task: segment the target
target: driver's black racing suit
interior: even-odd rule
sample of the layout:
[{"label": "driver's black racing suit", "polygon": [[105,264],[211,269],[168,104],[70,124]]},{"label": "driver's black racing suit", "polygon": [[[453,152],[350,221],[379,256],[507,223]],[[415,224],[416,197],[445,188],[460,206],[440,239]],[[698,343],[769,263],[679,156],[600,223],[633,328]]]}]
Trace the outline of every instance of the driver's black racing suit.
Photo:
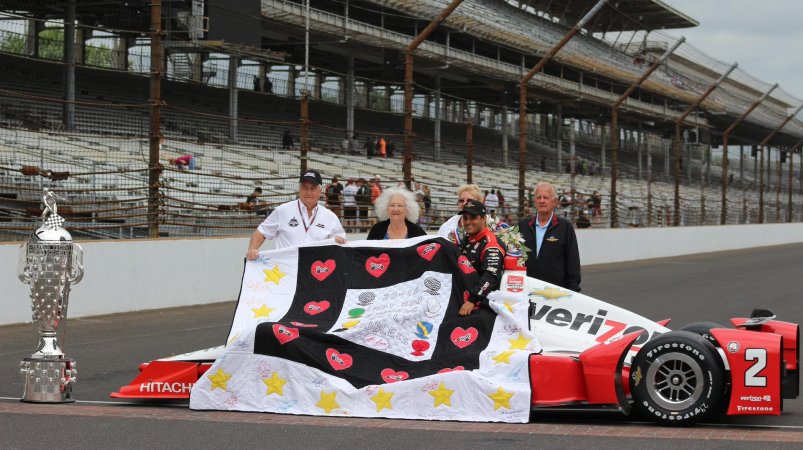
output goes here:
[{"label": "driver's black racing suit", "polygon": [[477,273],[479,277],[478,281],[468,289],[468,297],[463,300],[475,303],[475,310],[482,306],[488,307],[487,295],[500,287],[504,261],[505,251],[493,232],[487,227],[474,236],[469,236],[461,246],[461,253],[468,259],[461,264],[469,263]]}]

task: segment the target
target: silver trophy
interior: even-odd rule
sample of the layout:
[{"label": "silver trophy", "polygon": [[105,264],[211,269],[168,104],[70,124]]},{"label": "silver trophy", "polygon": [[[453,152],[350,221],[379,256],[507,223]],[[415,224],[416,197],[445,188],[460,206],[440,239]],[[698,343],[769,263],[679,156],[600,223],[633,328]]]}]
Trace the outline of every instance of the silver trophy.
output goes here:
[{"label": "silver trophy", "polygon": [[42,214],[43,223],[31,236],[28,242],[22,245],[18,263],[18,276],[21,281],[30,285],[30,295],[33,321],[40,335],[38,350],[20,363],[20,370],[24,380],[24,390],[22,401],[52,403],[72,402],[72,386],[76,380],[75,362],[65,356],[58,343],[64,339],[70,284],[77,284],[83,278],[82,250],[79,245],[73,243],[70,233],[63,228],[64,219],[57,214],[56,200],[61,199],[45,188],[43,196],[44,210]]}]

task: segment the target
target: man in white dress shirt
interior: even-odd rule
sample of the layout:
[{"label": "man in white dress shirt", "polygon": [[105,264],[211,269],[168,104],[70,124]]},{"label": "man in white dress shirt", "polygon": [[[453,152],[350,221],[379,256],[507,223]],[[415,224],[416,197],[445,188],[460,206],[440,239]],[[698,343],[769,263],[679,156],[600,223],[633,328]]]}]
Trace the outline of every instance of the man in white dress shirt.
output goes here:
[{"label": "man in white dress shirt", "polygon": [[310,169],[303,172],[299,181],[299,198],[280,205],[258,226],[251,237],[246,255],[247,260],[255,260],[259,254],[259,249],[266,239],[275,239],[275,249],[286,248],[333,238],[340,244],[346,243],[345,232],[337,216],[324,206],[318,204],[322,190],[322,177],[318,171]]}]

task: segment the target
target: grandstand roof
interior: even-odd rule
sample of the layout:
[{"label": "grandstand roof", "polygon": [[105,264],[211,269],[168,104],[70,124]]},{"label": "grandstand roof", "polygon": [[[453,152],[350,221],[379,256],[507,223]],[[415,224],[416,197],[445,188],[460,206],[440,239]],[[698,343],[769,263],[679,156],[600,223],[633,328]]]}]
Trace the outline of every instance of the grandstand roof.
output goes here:
[{"label": "grandstand roof", "polygon": [[[150,1],[146,0],[75,0],[76,6],[76,16],[79,22],[90,25],[137,32],[143,32],[148,30],[150,25]],[[61,0],[0,0],[0,11],[16,11],[24,16],[42,19],[64,19],[68,2]],[[162,0],[163,8],[168,8],[185,6],[190,2],[186,0]]]},{"label": "grandstand roof", "polygon": [[[595,32],[612,31],[629,31],[690,28],[698,26],[699,22],[694,19],[659,0],[619,0],[613,4],[614,8],[604,8],[592,22]],[[578,22],[586,12],[590,10],[599,0],[573,0],[565,1],[543,0],[522,0],[523,3],[530,6],[537,11],[541,11],[572,24]]]}]

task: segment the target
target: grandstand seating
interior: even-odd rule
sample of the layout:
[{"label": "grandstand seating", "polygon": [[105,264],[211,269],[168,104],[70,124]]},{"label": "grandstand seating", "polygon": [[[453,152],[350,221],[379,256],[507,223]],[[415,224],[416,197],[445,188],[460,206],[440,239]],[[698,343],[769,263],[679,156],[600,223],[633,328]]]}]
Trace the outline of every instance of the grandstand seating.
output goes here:
[{"label": "grandstand seating", "polygon": [[[61,122],[62,75],[58,64],[0,54],[0,188],[12,191],[14,203],[0,199],[0,219],[24,229],[29,209],[35,209],[42,187],[51,187],[69,196],[71,205],[96,205],[89,209],[91,219],[76,216],[70,220],[88,226],[103,223],[82,237],[113,237],[143,235],[148,176],[148,79],[138,75],[77,67],[75,131],[64,132]],[[280,150],[282,133],[287,130],[300,137],[299,100],[245,90],[239,92],[239,118],[236,140],[230,136],[227,89],[177,81],[164,81],[162,161],[187,153],[197,156],[200,162],[197,170],[185,171],[168,167],[161,176],[161,214],[166,218],[161,228],[171,235],[208,235],[247,234],[261,217],[238,207],[254,186],[261,185],[270,204],[285,201],[294,196],[301,160],[298,150]],[[311,101],[309,166],[320,169],[327,178],[335,174],[342,178],[381,175],[386,186],[401,181],[401,115],[358,109],[355,115],[360,142],[370,135],[392,136],[397,146],[396,158],[382,159],[341,153],[344,107],[320,101]],[[455,188],[465,177],[465,123],[441,121],[441,159],[435,159],[433,121],[416,118],[413,173],[417,181],[431,186],[436,218],[447,218],[454,209]],[[517,204],[518,154],[515,137],[508,137],[508,161],[501,160],[501,134],[495,130],[475,125],[473,179],[485,189],[502,188],[509,206]],[[717,223],[719,207],[719,187],[714,179],[710,187],[682,186],[684,214],[689,223]],[[527,182],[550,181],[562,192],[572,185],[569,174],[540,170],[539,157],[548,157],[553,168],[555,140],[545,135],[530,135]],[[644,182],[621,178],[618,187],[622,224],[644,225],[658,221],[646,216],[647,188]],[[574,182],[577,192],[588,194],[596,190],[609,197],[610,180],[605,176],[576,176]],[[654,209],[669,212],[675,188],[664,180],[651,184]],[[577,156],[599,162],[596,138],[578,134]],[[44,171],[71,174],[62,180],[20,175],[21,166],[36,167]],[[635,173],[634,152],[625,143],[619,157],[625,173]],[[738,191],[731,201],[731,222],[737,221],[742,194]],[[597,225],[608,224],[607,214]],[[756,203],[752,191],[747,198]],[[569,143],[564,139],[564,153]]]}]

